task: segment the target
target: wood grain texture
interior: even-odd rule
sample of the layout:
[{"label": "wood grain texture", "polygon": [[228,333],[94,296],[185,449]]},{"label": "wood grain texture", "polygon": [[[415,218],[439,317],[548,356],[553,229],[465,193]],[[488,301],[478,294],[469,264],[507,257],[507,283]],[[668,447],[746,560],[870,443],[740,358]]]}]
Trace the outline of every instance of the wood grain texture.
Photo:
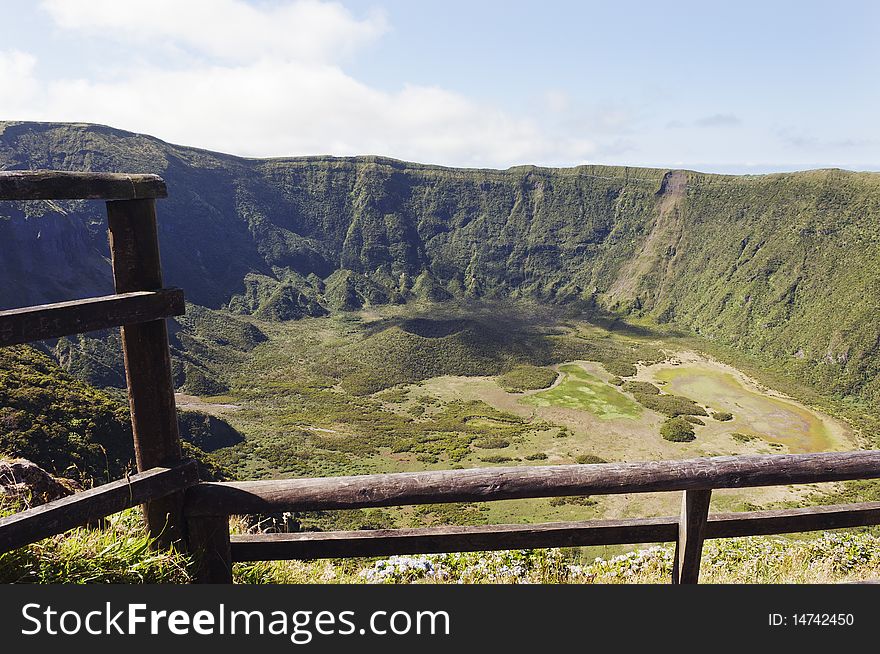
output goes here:
[{"label": "wood grain texture", "polygon": [[[165,465],[173,465],[181,459],[181,451],[166,321],[158,320],[123,326],[121,332],[136,459],[139,470]],[[163,288],[157,229],[155,199],[107,202],[108,222],[114,279],[117,292],[153,291]],[[184,536],[182,509],[184,495],[176,494],[145,504],[145,518],[150,532],[162,547],[182,545]]]},{"label": "wood grain texture", "polygon": [[672,579],[673,584],[694,584],[698,582],[703,542],[705,538],[705,533],[711,496],[711,490],[699,490],[685,490],[682,499],[681,515],[679,521]]},{"label": "wood grain texture", "polygon": [[710,515],[706,526],[705,537],[709,539],[805,532],[876,525],[880,524],[880,502],[859,503],[809,507],[793,509],[718,514]]},{"label": "wood grain texture", "polygon": [[880,477],[880,451],[864,451],[811,454],[739,456],[669,461],[581,465],[508,467],[320,478],[202,484],[188,493],[186,511],[191,515],[242,514],[396,506],[446,502],[477,501],[580,495],[590,495],[765,486],[876,478]]},{"label": "wood grain texture", "polygon": [[0,552],[5,552],[88,523],[139,504],[149,499],[163,497],[183,490],[199,482],[197,464],[193,461],[188,461],[172,468],[154,468],[121,480],[113,482],[85,491],[0,519]]},{"label": "wood grain texture", "polygon": [[180,315],[185,312],[184,294],[180,289],[164,289],[156,291],[144,291],[77,300],[10,310],[0,311],[0,346],[5,346],[61,337]]},{"label": "wood grain texture", "polygon": [[649,543],[675,540],[678,522],[673,517],[623,520],[599,520],[584,522],[562,522],[531,525],[492,525],[469,527],[455,526],[405,529],[239,535],[232,537],[232,561],[339,558],[401,554],[419,554],[547,547],[567,547],[629,543]]},{"label": "wood grain texture", "polygon": [[196,583],[232,583],[232,563],[230,541],[230,530],[228,517],[222,516],[191,517],[187,522],[187,550],[194,556],[194,577]]},{"label": "wood grain texture", "polygon": [[56,171],[40,170],[38,171],[0,171],[0,200],[92,199],[115,200],[124,200],[167,197],[166,183],[158,175]]},{"label": "wood grain texture", "polygon": [[[434,527],[430,528],[244,535],[233,536],[231,540],[232,560],[236,562],[295,559],[344,558],[400,554],[421,554],[463,551],[486,551],[519,548],[557,547],[672,542],[678,539],[679,517],[669,517],[548,523],[533,525],[497,525]],[[715,514],[709,516],[704,533],[706,539],[776,534],[853,527],[880,524],[880,502],[875,502],[779,510]]]}]

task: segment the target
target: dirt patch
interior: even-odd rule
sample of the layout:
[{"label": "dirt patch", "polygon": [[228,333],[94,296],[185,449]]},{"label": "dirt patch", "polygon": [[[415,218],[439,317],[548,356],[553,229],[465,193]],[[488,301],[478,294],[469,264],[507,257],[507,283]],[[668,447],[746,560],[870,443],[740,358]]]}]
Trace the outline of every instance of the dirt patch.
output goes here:
[{"label": "dirt patch", "polygon": [[625,264],[621,267],[620,272],[608,291],[607,296],[612,302],[630,300],[636,296],[642,280],[652,272],[656,272],[661,284],[666,272],[671,265],[674,258],[667,255],[674,250],[681,238],[682,222],[677,206],[686,195],[687,183],[687,174],[684,170],[669,171],[664,178],[657,196],[656,217],[650,233],[639,251]]},{"label": "dirt patch", "polygon": [[184,410],[196,411],[217,417],[220,417],[226,414],[237,411],[241,408],[239,405],[231,403],[211,402],[199,397],[182,393],[175,393],[175,399],[177,407]]}]

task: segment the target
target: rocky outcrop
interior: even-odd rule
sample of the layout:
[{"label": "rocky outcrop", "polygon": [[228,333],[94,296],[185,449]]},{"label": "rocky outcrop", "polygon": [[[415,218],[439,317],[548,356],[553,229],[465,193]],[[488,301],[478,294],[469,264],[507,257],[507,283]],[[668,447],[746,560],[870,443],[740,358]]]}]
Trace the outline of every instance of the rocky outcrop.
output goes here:
[{"label": "rocky outcrop", "polygon": [[25,459],[0,461],[0,502],[31,506],[35,506],[71,495],[77,489],[77,485],[71,480],[56,478],[37,465]]}]

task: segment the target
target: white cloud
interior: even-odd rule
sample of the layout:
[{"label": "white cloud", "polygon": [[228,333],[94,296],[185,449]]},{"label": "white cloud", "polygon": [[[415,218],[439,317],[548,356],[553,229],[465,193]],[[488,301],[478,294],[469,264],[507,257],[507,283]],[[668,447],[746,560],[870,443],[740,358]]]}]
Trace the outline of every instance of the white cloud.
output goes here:
[{"label": "white cloud", "polygon": [[0,96],[0,106],[8,108],[6,113],[10,115],[18,111],[25,111],[38,91],[38,84],[34,77],[36,59],[29,54],[15,50],[10,51],[0,51],[0,88],[3,92]]},{"label": "white cloud", "polygon": [[[60,30],[91,39],[122,41],[137,66],[111,61],[112,73],[80,78],[40,79],[36,61],[22,52],[0,54],[0,88],[17,90],[0,94],[0,116],[13,119],[94,122],[157,136],[169,141],[248,156],[339,155],[378,154],[416,161],[454,165],[503,167],[525,163],[561,165],[590,160],[603,152],[593,135],[582,130],[573,138],[562,126],[566,119],[564,103],[558,102],[559,115],[536,117],[512,114],[500,107],[482,104],[449,89],[413,84],[389,92],[370,87],[343,71],[341,58],[378,39],[389,27],[380,13],[357,19],[341,5],[313,0],[255,5],[238,0],[152,0],[147,10],[143,4],[105,0],[44,0],[43,5]],[[149,54],[181,48],[191,54],[167,66]]]},{"label": "white cloud", "polygon": [[144,45],[157,41],[168,41],[229,62],[251,61],[266,57],[310,61],[335,61],[350,55],[362,46],[379,38],[389,28],[384,13],[374,12],[360,21],[338,3],[303,0],[259,8],[239,0],[151,0],[147,3],[115,0],[43,0],[42,5],[59,27],[90,35]]}]

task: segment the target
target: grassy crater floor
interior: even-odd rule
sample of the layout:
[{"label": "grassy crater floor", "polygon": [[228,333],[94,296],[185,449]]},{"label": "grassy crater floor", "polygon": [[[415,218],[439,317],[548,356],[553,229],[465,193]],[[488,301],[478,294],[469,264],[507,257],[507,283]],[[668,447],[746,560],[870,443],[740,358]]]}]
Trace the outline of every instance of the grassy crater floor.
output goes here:
[{"label": "grassy crater floor", "polygon": [[[700,341],[648,327],[566,316],[535,305],[469,306],[447,305],[388,307],[288,322],[256,322],[268,338],[230,366],[217,363],[213,371],[230,390],[222,395],[183,398],[187,405],[223,418],[244,436],[243,441],[212,453],[240,478],[302,477],[510,465],[540,465],[672,459],[722,455],[852,449],[863,443],[849,419],[870,414],[868,406],[844,405],[816,395],[789,378],[771,377],[752,365],[746,373],[733,366],[738,360],[699,353]],[[669,493],[625,497],[597,497],[580,504],[546,500],[498,502],[452,510],[438,506],[308,516],[309,525],[322,528],[405,527],[427,524],[474,524],[676,514],[678,499]],[[720,511],[816,502],[817,489],[779,487],[718,492],[712,502]],[[675,443],[660,436],[665,421],[683,413],[694,433],[694,439]]]}]

